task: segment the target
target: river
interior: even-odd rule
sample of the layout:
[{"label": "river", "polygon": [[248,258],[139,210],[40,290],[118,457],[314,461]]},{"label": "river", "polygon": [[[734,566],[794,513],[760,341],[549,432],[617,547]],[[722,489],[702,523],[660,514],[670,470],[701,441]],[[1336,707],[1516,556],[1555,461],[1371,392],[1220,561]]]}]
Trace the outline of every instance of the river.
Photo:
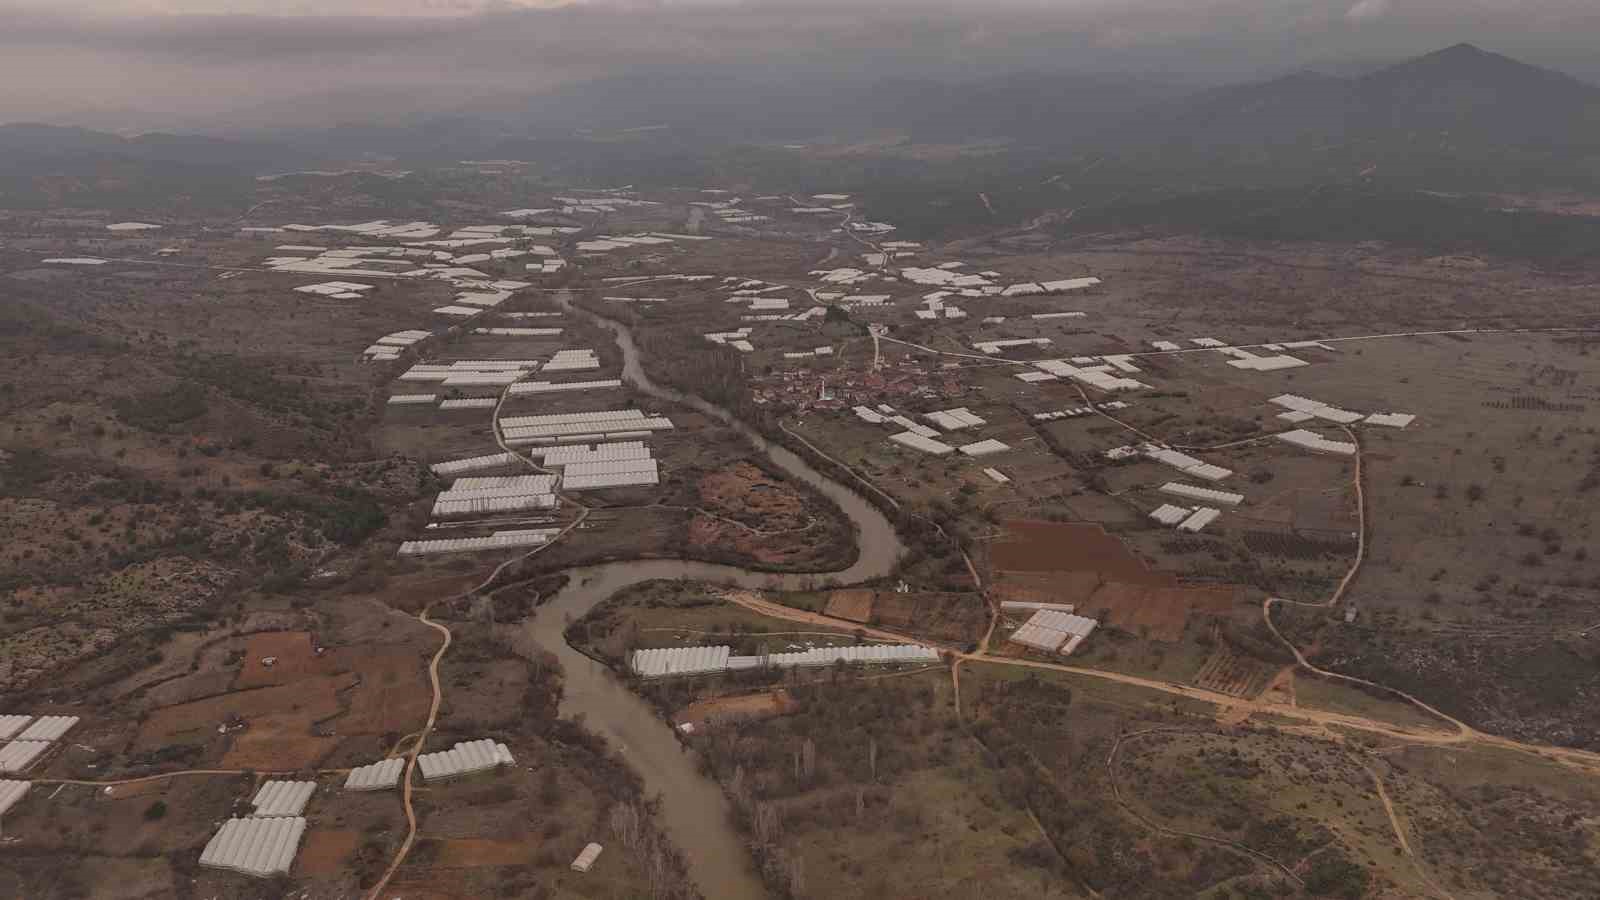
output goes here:
[{"label": "river", "polygon": [[810,485],[832,500],[854,524],[860,553],[851,567],[833,573],[777,574],[693,561],[655,560],[616,562],[568,569],[568,584],[539,609],[527,624],[533,639],[558,657],[566,677],[560,712],[566,716],[582,715],[587,728],[603,736],[643,779],[646,794],[661,796],[663,828],[687,859],[689,875],[704,896],[718,900],[765,898],[767,894],[739,835],[729,823],[729,804],[718,786],[700,773],[695,754],[685,749],[651,706],[637,696],[606,667],[566,645],[565,625],[625,588],[654,579],[685,579],[761,589],[800,590],[822,583],[850,584],[888,575],[905,549],[887,518],[860,496],[818,472],[794,453],[769,441],[722,409],[700,398],[652,383],[643,371],[638,350],[625,326],[574,306],[565,291],[556,298],[569,314],[585,316],[611,331],[624,357],[623,378],[643,393],[694,408],[732,426],[790,477]]}]

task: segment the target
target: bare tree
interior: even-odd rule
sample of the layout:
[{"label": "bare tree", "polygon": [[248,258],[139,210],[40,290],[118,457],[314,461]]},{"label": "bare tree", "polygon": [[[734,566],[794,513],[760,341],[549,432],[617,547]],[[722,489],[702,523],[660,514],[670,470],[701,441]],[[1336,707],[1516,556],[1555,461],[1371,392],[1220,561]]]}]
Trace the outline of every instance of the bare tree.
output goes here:
[{"label": "bare tree", "polygon": [[619,802],[613,805],[610,816],[610,823],[613,832],[625,848],[632,849],[638,845],[641,835],[641,817],[638,809],[630,804]]},{"label": "bare tree", "polygon": [[781,818],[778,808],[770,803],[757,803],[754,819],[757,839],[764,845],[771,845],[776,843],[781,834]]}]

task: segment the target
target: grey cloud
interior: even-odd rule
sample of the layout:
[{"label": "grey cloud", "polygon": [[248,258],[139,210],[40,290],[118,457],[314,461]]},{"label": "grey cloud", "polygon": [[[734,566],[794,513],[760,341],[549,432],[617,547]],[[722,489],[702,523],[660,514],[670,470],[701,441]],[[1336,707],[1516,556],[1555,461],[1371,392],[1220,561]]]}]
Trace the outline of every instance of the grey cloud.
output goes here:
[{"label": "grey cloud", "polygon": [[[371,0],[327,1],[325,16],[277,16],[230,14],[144,15],[41,12],[36,6],[7,13],[0,0],[0,81],[24,78],[35,99],[49,107],[91,96],[99,103],[133,103],[182,110],[216,110],[327,87],[418,86],[459,90],[520,88],[679,64],[730,64],[784,71],[960,76],[1032,69],[1154,73],[1201,83],[1242,78],[1311,62],[1357,58],[1397,58],[1467,39],[1547,65],[1581,64],[1600,43],[1600,11],[1591,0],[988,0],[865,2],[834,0],[676,0],[607,0],[545,9],[478,0],[431,0],[408,3],[406,10],[476,10],[470,14],[442,16],[339,15],[340,9],[371,10]],[[0,90],[0,119],[13,117],[28,92]],[[204,8],[205,0],[188,0],[184,8]]]}]

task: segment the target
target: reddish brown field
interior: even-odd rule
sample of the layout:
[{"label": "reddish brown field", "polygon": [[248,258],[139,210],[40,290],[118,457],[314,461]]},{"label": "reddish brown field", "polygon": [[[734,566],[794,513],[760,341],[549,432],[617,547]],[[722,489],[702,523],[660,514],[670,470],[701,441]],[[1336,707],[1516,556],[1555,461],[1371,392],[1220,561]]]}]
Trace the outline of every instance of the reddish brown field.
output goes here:
[{"label": "reddish brown field", "polygon": [[[264,632],[250,636],[240,674],[235,683],[236,689],[285,684],[309,675],[325,675],[335,670],[325,658],[314,655],[310,632],[296,631],[292,632]],[[267,658],[276,658],[272,666],[267,666],[261,661]]]},{"label": "reddish brown field", "polygon": [[1223,607],[1231,603],[1232,591],[1195,588],[1151,588],[1143,586],[1112,583],[1104,586],[1089,599],[1085,608],[1093,612],[1105,611],[1105,623],[1146,638],[1170,643],[1180,640],[1191,609],[1201,604],[1213,606],[1219,593],[1225,596]]},{"label": "reddish brown field", "polygon": [[868,622],[872,616],[875,592],[869,589],[847,589],[831,591],[825,612],[829,616],[862,623]]},{"label": "reddish brown field", "polygon": [[674,723],[680,725],[687,723],[693,724],[697,730],[722,722],[733,720],[756,719],[791,714],[799,708],[798,703],[785,691],[779,690],[771,693],[766,692],[737,696],[714,698],[694,702],[680,709],[673,717]]},{"label": "reddish brown field", "polygon": [[1030,602],[1069,603],[1078,606],[1085,605],[1104,582],[1099,572],[1088,571],[1075,572],[1033,573],[1006,573],[996,580],[994,590],[1002,601],[1008,600]]},{"label": "reddish brown field", "polygon": [[392,731],[403,733],[420,726],[426,718],[430,702],[430,693],[427,682],[425,657],[411,648],[356,646],[330,651],[325,655],[337,670],[350,670],[360,675],[361,683],[346,694],[350,704],[348,711],[333,724],[340,734],[380,734]]},{"label": "reddish brown field", "polygon": [[1172,574],[1151,569],[1119,540],[1095,524],[1018,521],[1006,523],[1007,535],[989,546],[990,563],[997,576],[994,590],[1002,601],[1071,603],[1083,614],[1102,617],[1103,623],[1149,639],[1168,643],[1180,640],[1191,612],[1225,613],[1235,604],[1239,590],[1232,586],[1183,587]]},{"label": "reddish brown field", "polygon": [[960,644],[978,640],[988,625],[988,609],[981,596],[974,593],[944,592],[915,592],[911,593],[879,592],[873,610],[873,620],[887,627],[911,631],[934,638]]},{"label": "reddish brown field", "polygon": [[313,767],[337,747],[338,738],[316,736],[310,732],[316,717],[297,713],[293,714],[263,716],[252,720],[249,729],[232,735],[233,744],[223,758],[223,765],[230,768],[246,768],[267,771],[285,771]]},{"label": "reddish brown field", "polygon": [[1102,573],[1108,580],[1163,586],[1173,584],[1172,576],[1152,571],[1118,539],[1096,524],[1028,521],[1006,522],[1007,536],[992,543],[989,548],[991,567],[998,572],[1037,572],[1088,571]]},{"label": "reddish brown field", "polygon": [[433,866],[437,868],[470,868],[474,867],[516,865],[530,862],[530,855],[540,842],[531,835],[519,838],[501,839],[487,839],[473,838],[442,840],[438,841],[439,851]]},{"label": "reddish brown field", "polygon": [[353,855],[361,839],[360,833],[354,830],[318,829],[313,827],[307,833],[295,865],[296,873],[304,876],[325,877],[335,875],[341,872]]},{"label": "reddish brown field", "polygon": [[318,676],[283,685],[236,692],[163,708],[152,712],[140,728],[135,747],[142,751],[156,750],[172,744],[204,743],[216,735],[217,727],[236,717],[244,717],[251,727],[240,734],[266,729],[278,733],[293,733],[297,727],[302,734],[309,735],[311,723],[331,717],[340,711],[336,691],[351,682],[349,677]]}]

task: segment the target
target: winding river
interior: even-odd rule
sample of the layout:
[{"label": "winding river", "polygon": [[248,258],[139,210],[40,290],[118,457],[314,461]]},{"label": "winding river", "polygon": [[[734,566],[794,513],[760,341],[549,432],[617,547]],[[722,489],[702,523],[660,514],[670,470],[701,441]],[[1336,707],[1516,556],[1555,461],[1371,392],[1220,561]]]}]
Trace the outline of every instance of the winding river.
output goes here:
[{"label": "winding river", "polygon": [[735,900],[768,896],[738,833],[729,825],[729,805],[718,786],[700,773],[695,755],[684,748],[651,706],[631,692],[608,668],[569,647],[563,637],[566,624],[626,587],[654,579],[685,579],[761,589],[802,590],[823,583],[848,584],[888,575],[905,549],[887,518],[859,495],[829,479],[786,448],[775,445],[719,407],[700,398],[652,383],[643,371],[638,350],[625,326],[574,306],[565,291],[556,298],[569,313],[583,316],[610,330],[624,355],[623,377],[640,391],[655,397],[694,408],[735,428],[790,477],[810,485],[831,499],[855,525],[860,555],[849,568],[832,573],[778,574],[692,561],[654,560],[616,562],[568,569],[569,583],[540,608],[527,624],[533,639],[559,657],[566,679],[560,712],[567,716],[582,715],[586,727],[603,736],[643,779],[646,795],[660,795],[664,829],[686,858],[691,879],[706,898]]}]

